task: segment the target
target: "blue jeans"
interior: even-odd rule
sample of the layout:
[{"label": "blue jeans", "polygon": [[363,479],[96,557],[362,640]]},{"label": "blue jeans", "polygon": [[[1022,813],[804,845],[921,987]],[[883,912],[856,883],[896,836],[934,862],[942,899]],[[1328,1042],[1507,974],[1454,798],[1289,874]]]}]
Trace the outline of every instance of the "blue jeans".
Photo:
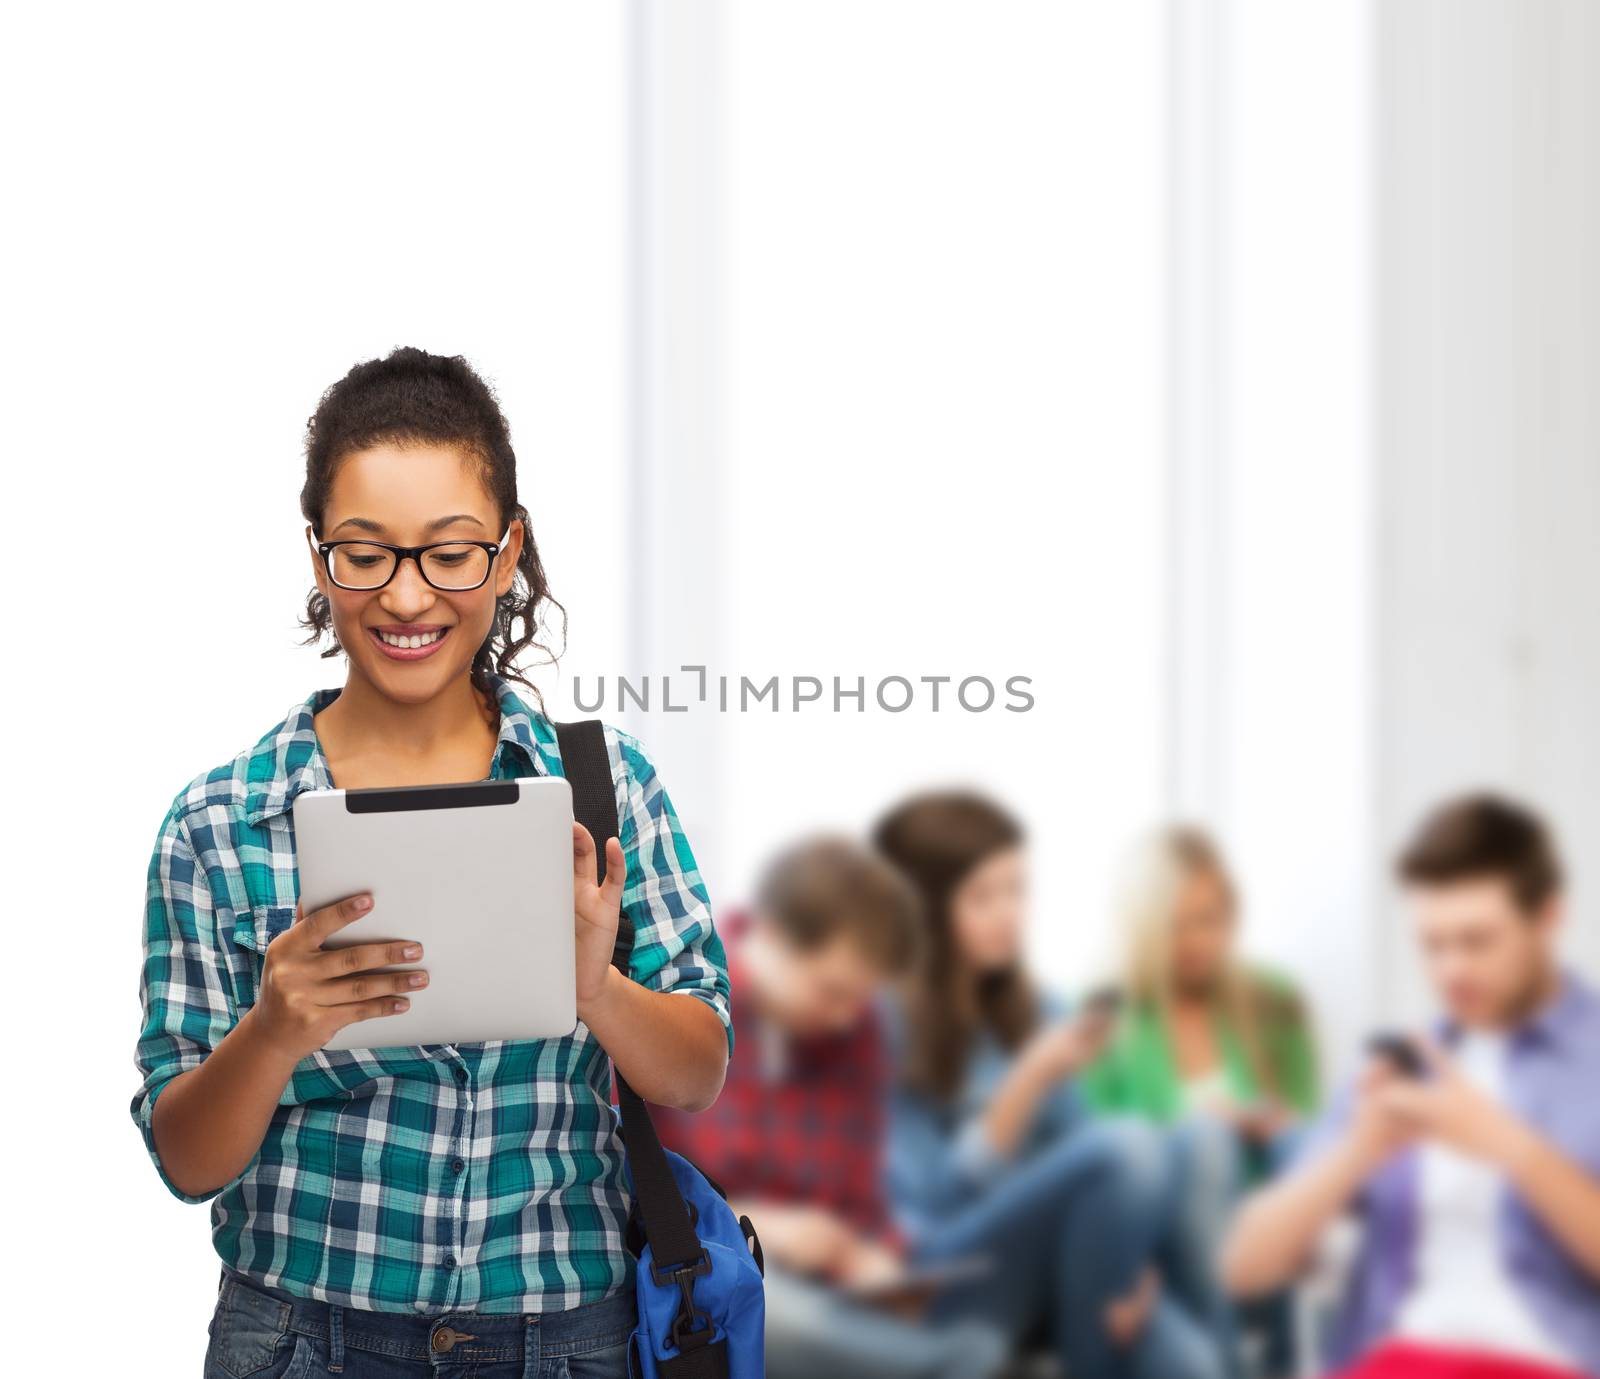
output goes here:
[{"label": "blue jeans", "polygon": [[204,1379],[303,1379],[338,1373],[349,1379],[628,1379],[630,1338],[637,1322],[637,1305],[632,1291],[563,1312],[538,1314],[454,1312],[406,1314],[333,1306],[264,1287],[224,1265],[205,1361]]},{"label": "blue jeans", "polygon": [[1006,1173],[979,1198],[921,1236],[914,1254],[923,1263],[981,1253],[992,1259],[995,1268],[981,1279],[948,1290],[934,1302],[938,1316],[981,1318],[1021,1342],[1043,1329],[1071,1379],[1222,1379],[1226,1372],[1209,1311],[1165,1282],[1149,1320],[1129,1346],[1115,1344],[1104,1323],[1107,1304],[1132,1292],[1145,1268],[1157,1264],[1171,1237],[1176,1205],[1176,1143],[1172,1136],[1134,1121],[1098,1120],[1086,1122]]},{"label": "blue jeans", "polygon": [[1217,1340],[1227,1379],[1243,1379],[1238,1312],[1222,1287],[1217,1260],[1231,1214],[1241,1189],[1243,1160],[1239,1138],[1233,1129],[1215,1118],[1202,1116],[1183,1119],[1168,1131],[1174,1161],[1172,1222],[1160,1255],[1163,1274],[1205,1322]]},{"label": "blue jeans", "polygon": [[1185,1275],[1194,1294],[1205,1298],[1207,1307],[1225,1318],[1231,1374],[1242,1375],[1241,1336],[1250,1334],[1258,1341],[1259,1372],[1270,1377],[1296,1372],[1292,1290],[1286,1289],[1241,1303],[1229,1303],[1220,1290],[1215,1262],[1241,1198],[1250,1188],[1253,1174],[1270,1179],[1290,1161],[1305,1128],[1294,1125],[1264,1145],[1250,1146],[1232,1126],[1202,1113],[1179,1122],[1174,1130],[1181,1158],[1176,1259],[1172,1267]]}]

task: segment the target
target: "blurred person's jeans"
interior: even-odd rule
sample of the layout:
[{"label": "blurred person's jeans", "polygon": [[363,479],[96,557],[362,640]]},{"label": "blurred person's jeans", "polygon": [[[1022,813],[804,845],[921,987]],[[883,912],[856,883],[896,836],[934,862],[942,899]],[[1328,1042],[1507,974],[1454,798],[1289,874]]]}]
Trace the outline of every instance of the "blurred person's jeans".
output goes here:
[{"label": "blurred person's jeans", "polygon": [[937,1316],[977,1318],[999,1327],[1014,1344],[1030,1339],[1043,1327],[1070,1379],[1227,1379],[1218,1335],[1214,1287],[1197,1296],[1189,1292],[1195,1277],[1165,1278],[1153,1313],[1131,1346],[1117,1346],[1103,1321],[1109,1303],[1132,1292],[1146,1266],[1159,1265],[1172,1240],[1184,1142],[1169,1133],[1133,1120],[1088,1121],[1003,1175],[984,1195],[917,1240],[914,1259],[923,1264],[977,1254],[989,1256],[995,1268],[983,1278],[952,1288],[935,1300]]},{"label": "blurred person's jeans", "polygon": [[1249,1334],[1258,1340],[1258,1362],[1253,1372],[1263,1376],[1286,1376],[1297,1370],[1292,1289],[1285,1289],[1242,1304],[1231,1303],[1220,1286],[1216,1263],[1234,1214],[1248,1186],[1251,1159],[1271,1177],[1290,1161],[1305,1127],[1293,1126],[1254,1152],[1233,1127],[1214,1117],[1196,1114],[1175,1126],[1180,1169],[1175,1188],[1177,1200],[1177,1227],[1164,1257],[1168,1270],[1211,1319],[1224,1340],[1230,1373],[1243,1374],[1240,1358],[1243,1335]]},{"label": "blurred person's jeans", "polygon": [[767,1379],[988,1379],[1004,1363],[1008,1350],[1005,1338],[994,1328],[976,1320],[959,1320],[935,1327],[851,1300],[829,1286],[788,1272],[769,1263],[765,1280],[765,1342]]}]

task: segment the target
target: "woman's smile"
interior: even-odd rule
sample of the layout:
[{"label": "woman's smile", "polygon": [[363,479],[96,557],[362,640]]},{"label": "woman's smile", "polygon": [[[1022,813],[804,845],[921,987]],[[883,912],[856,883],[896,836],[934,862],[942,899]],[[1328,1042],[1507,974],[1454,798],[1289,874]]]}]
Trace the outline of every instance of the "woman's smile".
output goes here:
[{"label": "woman's smile", "polygon": [[381,627],[368,627],[367,631],[381,651],[389,658],[402,661],[415,661],[427,658],[436,652],[451,630],[450,625],[392,624]]}]

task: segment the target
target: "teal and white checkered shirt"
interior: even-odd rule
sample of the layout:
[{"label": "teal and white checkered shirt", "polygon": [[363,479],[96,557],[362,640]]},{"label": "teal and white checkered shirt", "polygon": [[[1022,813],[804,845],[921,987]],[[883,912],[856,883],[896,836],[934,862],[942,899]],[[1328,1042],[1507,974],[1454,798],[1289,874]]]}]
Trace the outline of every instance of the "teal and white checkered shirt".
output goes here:
[{"label": "teal and white checkered shirt", "polygon": [[[298,1063],[255,1157],[230,1183],[197,1197],[183,1193],[166,1177],[152,1136],[152,1110],[171,1078],[200,1064],[254,1001],[267,943],[292,922],[299,891],[291,803],[303,789],[333,786],[312,720],[341,690],[317,690],[251,748],[194,780],[175,797],[160,828],[148,873],[141,986],[143,1020],[135,1059],[144,1079],[129,1107],[164,1183],[185,1202],[212,1201],[212,1236],[220,1258],[247,1275],[302,1296],[378,1311],[545,1312],[591,1303],[631,1283],[633,1266],[623,1242],[628,1200],[607,1056],[582,1023],[568,1038],[320,1051]],[[697,865],[666,793],[637,739],[607,726],[628,877],[622,905],[635,930],[630,976],[654,990],[690,993],[711,1005],[732,1037],[726,962]],[[490,780],[562,773],[554,728],[494,675],[501,717]]]}]

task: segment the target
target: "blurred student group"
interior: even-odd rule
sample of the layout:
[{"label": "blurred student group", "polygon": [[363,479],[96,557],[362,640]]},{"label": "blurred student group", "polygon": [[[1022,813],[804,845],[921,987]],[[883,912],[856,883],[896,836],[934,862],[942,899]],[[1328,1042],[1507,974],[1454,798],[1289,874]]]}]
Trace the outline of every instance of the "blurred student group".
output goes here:
[{"label": "blurred student group", "polygon": [[[863,837],[812,835],[772,857],[746,905],[718,916],[730,959],[736,1044],[723,1093],[708,1113],[662,1115],[662,1137],[705,1170],[759,1229],[767,1276],[767,1364],[772,1379],[986,1379],[991,1376],[1285,1379],[1297,1375],[1521,1379],[1600,1373],[1600,994],[1561,957],[1563,879],[1558,829],[1530,803],[1487,791],[1441,800],[1398,844],[1390,868],[1436,1001],[1436,1020],[1418,1029],[1373,1030],[1361,1051],[1319,1048],[1308,994],[1243,951],[1241,917],[1249,887],[1203,828],[1172,822],[1131,843],[1112,924],[1122,970],[1098,990],[1055,992],[1028,970],[1028,837],[1014,812],[978,791],[940,790],[901,800]],[[1348,1085],[1325,1086],[1323,1068],[1355,1066]]]}]

